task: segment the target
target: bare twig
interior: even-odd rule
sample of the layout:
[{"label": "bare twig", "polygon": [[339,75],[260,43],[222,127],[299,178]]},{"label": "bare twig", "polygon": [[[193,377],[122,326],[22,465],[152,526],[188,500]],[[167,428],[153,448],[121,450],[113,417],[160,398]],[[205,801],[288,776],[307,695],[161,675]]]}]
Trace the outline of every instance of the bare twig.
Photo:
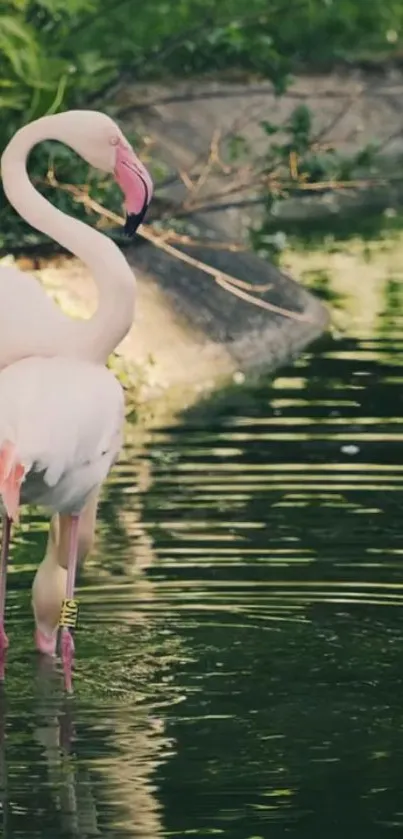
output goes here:
[{"label": "bare twig", "polygon": [[298,180],[299,178],[298,163],[298,159],[297,155],[295,151],[291,151],[289,157],[289,164],[290,172],[292,180]]},{"label": "bare twig", "polygon": [[178,173],[182,181],[186,188],[190,192],[192,192],[194,188],[194,183],[188,173],[184,170],[179,170]]},{"label": "bare twig", "polygon": [[[254,297],[252,292],[268,290],[269,286],[255,286],[239,279],[179,250],[171,245],[149,226],[141,225],[138,232],[145,239],[175,258],[180,260],[200,270],[214,278],[215,282],[226,290],[247,302],[290,319],[305,322],[312,322],[311,318],[305,314],[284,309],[261,299]],[[124,224],[124,219],[113,212],[105,209],[96,201],[89,196],[87,192],[72,184],[63,184],[58,182],[53,170],[49,170],[47,183],[54,187],[58,187],[71,194],[76,201],[83,204],[87,209],[107,218],[115,224]]]},{"label": "bare twig", "polygon": [[355,189],[383,185],[387,183],[391,180],[390,178],[380,177],[379,178],[365,179],[360,179],[348,181],[340,181],[332,180],[328,181],[307,183],[302,181],[298,182],[297,186],[293,185],[293,190],[310,191],[315,191],[317,192],[329,190]]},{"label": "bare twig", "polygon": [[349,96],[346,101],[341,108],[329,122],[315,135],[313,139],[312,144],[320,143],[322,139],[332,131],[347,114],[351,107],[354,99],[357,97],[355,96]]},{"label": "bare twig", "polygon": [[266,301],[254,298],[248,293],[239,289],[234,290],[228,280],[226,275],[219,272],[215,279],[218,284],[225,289],[235,294],[242,299],[259,307],[278,314],[290,318],[290,315],[295,320],[306,322],[311,321],[305,314],[297,312],[290,313],[290,311],[277,306]]},{"label": "bare twig", "polygon": [[182,209],[186,212],[190,211],[194,212],[199,209],[203,209],[206,203],[217,199],[217,206],[219,206],[219,200],[232,194],[252,189],[261,185],[261,176],[257,179],[253,181],[250,177],[251,168],[247,167],[239,171],[239,175],[244,177],[238,181],[231,181],[228,185],[220,184],[219,191],[210,192],[198,199],[191,193],[188,199],[183,202]]},{"label": "bare twig", "polygon": [[[174,242],[183,245],[208,247],[214,250],[226,250],[232,252],[245,252],[246,246],[232,242],[206,239],[198,239],[188,235],[179,233],[171,229],[159,229],[158,234],[162,242]],[[156,231],[156,227],[152,228]]]},{"label": "bare twig", "polygon": [[197,194],[208,178],[214,165],[217,161],[218,157],[218,150],[221,133],[219,129],[216,129],[213,134],[210,145],[208,157],[197,180],[193,185],[192,194]]}]

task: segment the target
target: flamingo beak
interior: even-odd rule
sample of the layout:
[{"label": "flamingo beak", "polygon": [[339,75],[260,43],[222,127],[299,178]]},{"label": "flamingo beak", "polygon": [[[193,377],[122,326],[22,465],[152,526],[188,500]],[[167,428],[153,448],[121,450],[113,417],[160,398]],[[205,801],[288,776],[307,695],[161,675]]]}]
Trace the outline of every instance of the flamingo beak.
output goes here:
[{"label": "flamingo beak", "polygon": [[153,194],[153,183],[148,171],[139,159],[131,147],[122,140],[117,144],[115,167],[114,172],[116,181],[124,194],[126,211],[126,220],[124,231],[128,236],[132,237],[144,219]]}]

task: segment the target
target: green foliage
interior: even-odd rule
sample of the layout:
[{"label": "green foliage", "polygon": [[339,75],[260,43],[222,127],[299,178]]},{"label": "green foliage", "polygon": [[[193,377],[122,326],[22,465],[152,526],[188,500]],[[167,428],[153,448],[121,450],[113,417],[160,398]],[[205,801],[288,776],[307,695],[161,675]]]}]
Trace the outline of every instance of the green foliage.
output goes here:
[{"label": "green foliage", "polygon": [[[289,74],[301,65],[324,66],[335,60],[398,53],[402,43],[403,5],[399,0],[312,0],[248,0],[219,0],[149,0],[141,4],[128,0],[0,0],[0,104],[2,111],[0,130],[0,149],[4,147],[18,126],[44,114],[68,107],[86,105],[123,72],[136,79],[155,78],[238,70],[262,74],[272,79],[280,95],[289,81]],[[308,175],[313,178],[331,163],[329,156],[309,161],[308,137],[310,129],[309,113],[300,111],[294,118],[299,122],[290,127],[294,147],[303,154]],[[12,215],[2,213],[3,234],[9,242],[13,227]],[[267,134],[278,134],[278,128],[267,122],[263,126]],[[240,140],[234,142],[233,155],[243,153]],[[279,145],[285,158],[288,149]]]},{"label": "green foliage", "polygon": [[254,70],[276,76],[281,75],[286,67],[295,68],[297,63],[328,64],[335,59],[355,57],[376,51],[389,52],[400,48],[403,10],[400,0],[313,0],[250,0],[247,5],[243,0],[171,0],[150,0],[140,6],[129,0],[93,0],[93,4],[79,12],[80,26],[73,31],[73,39],[67,34],[64,50],[75,58],[78,53],[95,52],[100,59],[116,61],[120,66],[135,63],[137,74],[142,76],[213,71],[230,68]]},{"label": "green foliage", "polygon": [[[295,108],[286,122],[281,124],[263,120],[260,126],[268,138],[268,145],[261,171],[262,181],[262,188],[266,211],[261,225],[251,231],[251,241],[254,249],[263,256],[268,255],[274,260],[287,245],[287,237],[284,227],[290,229],[293,225],[279,223],[278,219],[281,203],[288,199],[303,195],[326,195],[361,179],[378,174],[384,169],[376,144],[370,144],[351,154],[347,155],[328,145],[323,145],[313,129],[311,110],[305,105],[300,105]],[[336,225],[333,212],[331,226]]]},{"label": "green foliage", "polygon": [[283,0],[250,0],[246,8],[243,0],[183,0],[150,0],[142,4],[134,4],[132,0],[0,0],[0,79],[8,107],[31,117],[62,104],[83,101],[124,69],[131,71],[136,78],[165,77],[167,73],[175,75],[231,69],[255,70],[270,76],[282,87],[286,72],[303,62],[313,65],[376,51],[387,52],[399,50],[403,19],[403,7],[399,0],[294,0],[288,3]]}]

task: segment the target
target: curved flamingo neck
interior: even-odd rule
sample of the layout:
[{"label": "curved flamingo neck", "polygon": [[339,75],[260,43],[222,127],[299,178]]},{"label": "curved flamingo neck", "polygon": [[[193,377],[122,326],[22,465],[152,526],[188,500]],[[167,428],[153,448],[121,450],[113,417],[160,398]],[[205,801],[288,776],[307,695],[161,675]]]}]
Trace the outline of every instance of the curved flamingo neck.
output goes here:
[{"label": "curved flamingo neck", "polygon": [[[89,320],[71,320],[71,329],[62,337],[66,354],[103,364],[128,332],[133,322],[135,297],[135,278],[125,258],[117,246],[103,234],[80,221],[63,213],[46,200],[33,186],[28,176],[26,166],[29,153],[34,146],[45,140],[57,140],[74,149],[74,137],[66,136],[65,123],[51,117],[45,117],[19,130],[4,151],[1,163],[3,187],[7,198],[19,215],[33,227],[51,238],[85,263],[93,275],[98,291],[98,309]],[[60,347],[61,335],[54,335],[54,354],[64,354]]]}]

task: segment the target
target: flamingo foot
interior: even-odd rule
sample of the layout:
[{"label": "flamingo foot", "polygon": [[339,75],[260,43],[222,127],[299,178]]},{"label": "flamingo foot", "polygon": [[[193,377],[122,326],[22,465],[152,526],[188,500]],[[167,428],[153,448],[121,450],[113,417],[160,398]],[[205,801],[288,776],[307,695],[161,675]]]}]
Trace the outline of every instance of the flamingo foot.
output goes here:
[{"label": "flamingo foot", "polygon": [[38,651],[43,654],[49,656],[53,657],[56,655],[57,635],[48,635],[44,633],[40,630],[36,628],[35,635],[35,644]]},{"label": "flamingo foot", "polygon": [[4,625],[0,625],[0,682],[4,681],[5,677],[5,667],[7,655],[7,651],[9,646],[9,641],[4,629]]},{"label": "flamingo foot", "polygon": [[63,627],[61,631],[61,656],[64,672],[66,692],[73,693],[72,680],[72,673],[74,653],[75,648],[72,634],[68,628]]}]

